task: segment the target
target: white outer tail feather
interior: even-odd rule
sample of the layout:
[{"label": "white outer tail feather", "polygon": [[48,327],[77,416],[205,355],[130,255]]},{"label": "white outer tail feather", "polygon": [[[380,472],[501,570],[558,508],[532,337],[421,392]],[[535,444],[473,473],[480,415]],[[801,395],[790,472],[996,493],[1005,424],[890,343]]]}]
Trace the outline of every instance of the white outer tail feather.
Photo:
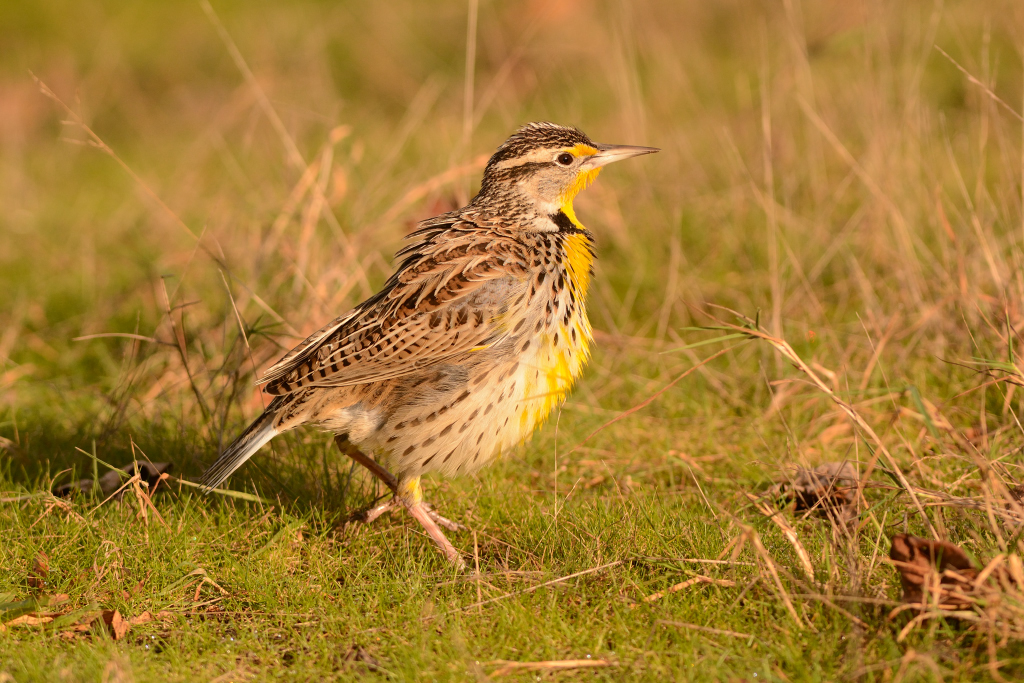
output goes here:
[{"label": "white outer tail feather", "polygon": [[273,425],[274,415],[265,412],[255,421],[233,442],[226,448],[214,464],[206,470],[200,483],[207,492],[217,487],[248,460],[251,456],[280,432]]}]

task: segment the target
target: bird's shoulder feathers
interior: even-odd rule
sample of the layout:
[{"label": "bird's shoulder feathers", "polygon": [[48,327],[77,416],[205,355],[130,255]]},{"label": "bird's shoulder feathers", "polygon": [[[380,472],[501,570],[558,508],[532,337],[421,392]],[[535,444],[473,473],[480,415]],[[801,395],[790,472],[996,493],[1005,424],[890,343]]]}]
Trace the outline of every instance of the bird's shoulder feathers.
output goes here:
[{"label": "bird's shoulder feathers", "polygon": [[378,293],[308,337],[272,366],[261,379],[270,395],[284,395],[309,386],[348,386],[400,377],[468,352],[488,347],[508,334],[508,312],[525,298],[530,264],[530,249],[511,232],[497,227],[484,228],[468,220],[449,215],[423,222],[408,238],[413,242],[397,253],[401,264]]}]

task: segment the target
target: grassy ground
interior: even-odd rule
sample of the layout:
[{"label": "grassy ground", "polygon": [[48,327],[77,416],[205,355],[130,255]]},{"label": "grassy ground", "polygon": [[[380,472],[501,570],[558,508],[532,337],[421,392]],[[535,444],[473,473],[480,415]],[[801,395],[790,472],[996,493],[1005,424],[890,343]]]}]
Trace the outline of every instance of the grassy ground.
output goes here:
[{"label": "grassy ground", "polygon": [[[952,541],[980,561],[1021,555],[1021,510],[1007,491],[1022,479],[1021,332],[1024,322],[1021,100],[1024,9],[1017,2],[575,2],[480,3],[474,40],[466,41],[472,3],[215,3],[59,2],[0,6],[0,429],[0,595],[5,623],[31,608],[56,620],[0,631],[0,681],[63,680],[624,680],[1011,680],[1024,674],[1019,590],[953,619],[910,620],[889,555],[889,537],[902,531]],[[229,482],[244,497],[202,497],[174,478],[116,499],[51,497],[51,487],[142,458],[174,464],[174,477],[193,478],[262,407],[253,376],[299,338],[368,295],[390,274],[390,257],[414,223],[469,199],[486,156],[519,124],[537,118],[579,125],[599,141],[660,146],[664,152],[611,169],[578,200],[577,213],[599,238],[600,263],[590,305],[599,347],[587,375],[556,417],[516,454],[472,478],[427,481],[429,499],[470,529],[452,536],[475,569],[457,575],[410,519],[396,514],[363,528],[344,521],[378,493],[318,432],[303,431],[277,439]],[[749,499],[804,465],[854,463],[866,484],[849,528],[784,508],[776,523]],[[103,610],[155,617],[119,635],[87,619]],[[698,326],[743,323],[755,317],[767,341],[693,330]],[[607,665],[563,672],[521,663],[582,659]],[[683,589],[645,600],[698,576]]]}]

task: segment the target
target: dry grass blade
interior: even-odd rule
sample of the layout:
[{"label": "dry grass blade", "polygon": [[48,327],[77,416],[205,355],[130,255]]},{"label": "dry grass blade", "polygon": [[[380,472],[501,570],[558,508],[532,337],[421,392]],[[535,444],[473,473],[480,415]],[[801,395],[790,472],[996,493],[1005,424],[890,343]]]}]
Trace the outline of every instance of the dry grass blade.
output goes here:
[{"label": "dry grass blade", "polygon": [[79,115],[66,104],[39,78],[32,74],[33,78],[45,96],[60,106],[76,125],[88,135],[93,145],[115,160],[118,164],[137,184],[149,198],[161,208],[167,216],[193,240],[197,240],[196,236],[173,210],[136,174],[134,170],[103,141],[85,122]]},{"label": "dry grass blade", "polygon": [[1006,111],[1019,121],[1024,122],[1024,117],[1019,113],[1010,105],[1001,98],[988,86],[984,83],[980,81],[944,50],[936,44],[933,48],[940,53],[956,67],[970,82],[983,90],[987,96],[1002,107]]},{"label": "dry grass blade", "polygon": [[655,625],[669,626],[702,632],[717,635],[746,639],[750,639],[754,637],[749,634],[724,629],[720,629],[671,620],[656,620]]},{"label": "dry grass blade", "polygon": [[808,552],[799,539],[795,529],[781,515],[780,511],[773,511],[756,496],[746,491],[746,496],[752,501],[760,512],[778,526],[795,550],[805,576],[813,582],[814,578],[814,568]]},{"label": "dry grass blade", "polygon": [[618,560],[609,563],[561,577],[524,589],[511,593],[486,600],[473,603],[462,608],[457,611],[466,611],[482,605],[490,604],[516,596],[528,593],[550,586],[554,585],[579,577],[599,572],[622,564],[624,560]]},{"label": "dry grass blade", "polygon": [[[643,598],[642,602],[648,603],[656,601],[669,594],[677,592],[696,584],[707,584],[725,587],[735,587],[737,582],[725,579],[719,579],[703,576],[697,576],[693,578],[676,584],[662,591],[654,593]],[[636,603],[630,606],[635,607]]]},{"label": "dry grass blade", "polygon": [[757,552],[761,557],[765,566],[768,570],[770,575],[787,610],[799,627],[804,628],[805,626],[804,622],[797,611],[793,602],[783,584],[780,577],[774,561],[761,541],[759,534],[752,527],[748,527],[745,531],[745,537],[754,547]]},{"label": "dry grass blade", "polygon": [[130,333],[97,333],[72,338],[72,341],[82,341],[100,338],[125,338],[170,346],[174,346],[169,342],[164,341],[151,337]]},{"label": "dry grass blade", "polygon": [[286,149],[289,163],[297,168],[305,170],[306,164],[293,139],[289,133],[247,64],[244,58],[213,9],[208,0],[201,0],[200,5],[213,25],[235,64],[256,96],[261,108],[274,128]]},{"label": "dry grass blade", "polygon": [[557,660],[526,662],[521,662],[502,660],[496,660],[487,664],[492,665],[502,665],[490,674],[491,678],[499,677],[518,672],[547,671],[560,671],[587,668],[598,668],[616,666],[614,662],[602,659],[575,659],[571,660]]}]

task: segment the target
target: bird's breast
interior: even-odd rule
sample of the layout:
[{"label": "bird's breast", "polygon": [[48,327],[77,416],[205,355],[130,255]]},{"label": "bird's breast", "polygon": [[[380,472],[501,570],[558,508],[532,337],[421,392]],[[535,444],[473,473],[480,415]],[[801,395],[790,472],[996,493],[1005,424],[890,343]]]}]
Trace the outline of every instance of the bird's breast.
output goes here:
[{"label": "bird's breast", "polygon": [[566,396],[589,358],[592,330],[585,308],[585,295],[590,282],[592,257],[589,240],[583,235],[570,235],[565,242],[565,256],[557,274],[553,276],[549,300],[535,313],[542,319],[537,331],[524,342],[519,368],[523,410],[519,416],[519,425],[524,437],[534,430]]}]

